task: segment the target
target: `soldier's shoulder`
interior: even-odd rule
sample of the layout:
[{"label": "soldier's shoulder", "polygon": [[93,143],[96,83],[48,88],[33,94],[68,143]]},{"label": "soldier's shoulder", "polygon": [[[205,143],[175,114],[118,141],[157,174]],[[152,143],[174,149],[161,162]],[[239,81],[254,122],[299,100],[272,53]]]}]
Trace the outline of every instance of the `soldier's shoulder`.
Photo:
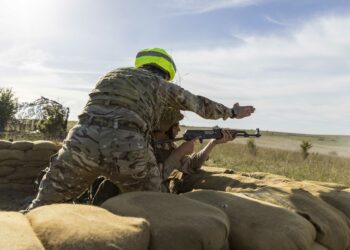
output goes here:
[{"label": "soldier's shoulder", "polygon": [[121,68],[118,68],[114,69],[107,74],[112,74],[116,76],[134,76],[139,77],[137,76],[144,77],[150,77],[154,75],[150,72],[146,70],[141,68],[129,67],[125,67]]}]

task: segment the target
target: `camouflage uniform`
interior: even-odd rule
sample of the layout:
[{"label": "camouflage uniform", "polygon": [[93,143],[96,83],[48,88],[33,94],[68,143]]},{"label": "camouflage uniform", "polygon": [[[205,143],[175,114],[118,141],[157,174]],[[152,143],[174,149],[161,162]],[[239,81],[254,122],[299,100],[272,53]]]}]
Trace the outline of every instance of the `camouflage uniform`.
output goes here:
[{"label": "camouflage uniform", "polygon": [[140,190],[161,191],[161,180],[159,171],[150,142],[151,131],[156,130],[159,125],[160,116],[165,107],[172,107],[176,109],[192,111],[205,118],[210,119],[229,118],[232,114],[231,109],[201,96],[194,95],[177,85],[167,82],[155,74],[141,68],[121,68],[109,72],[99,80],[79,118],[78,124],[71,129],[58,153],[51,161],[50,168],[41,181],[37,196],[28,209],[47,204],[69,201],[78,195],[94,181],[99,175],[104,175],[118,185],[122,192]]}]

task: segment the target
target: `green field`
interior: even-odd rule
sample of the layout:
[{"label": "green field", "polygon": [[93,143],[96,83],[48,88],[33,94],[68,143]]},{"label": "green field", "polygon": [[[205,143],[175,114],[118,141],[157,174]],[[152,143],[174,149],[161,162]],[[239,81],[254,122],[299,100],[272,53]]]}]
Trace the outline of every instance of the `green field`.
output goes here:
[{"label": "green field", "polygon": [[[264,147],[256,147],[256,153],[252,152],[246,144],[232,142],[226,144],[218,145],[212,152],[209,159],[206,163],[207,166],[230,168],[237,171],[248,172],[267,172],[285,176],[297,180],[311,180],[333,182],[344,184],[350,186],[350,158],[316,153],[311,153],[308,158],[303,159],[301,152],[295,151],[290,151],[279,149],[275,149]],[[204,146],[199,144],[197,146],[197,150]]]}]

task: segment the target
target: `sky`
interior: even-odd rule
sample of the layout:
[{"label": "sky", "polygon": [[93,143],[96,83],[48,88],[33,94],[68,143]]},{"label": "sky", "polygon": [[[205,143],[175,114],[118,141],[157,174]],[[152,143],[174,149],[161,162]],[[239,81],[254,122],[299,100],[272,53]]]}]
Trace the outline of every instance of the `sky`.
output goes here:
[{"label": "sky", "polygon": [[259,128],[263,130],[313,134],[339,134],[350,135],[350,0],[155,0],[0,0],[0,87],[12,88],[20,102],[31,102],[42,96],[58,101],[71,109],[70,120],[76,120],[88,99],[88,95],[100,77],[114,68],[133,66],[135,56],[139,50],[151,47],[162,47],[174,58],[178,70],[174,82],[193,93],[204,96],[230,107],[237,102],[243,105],[253,105],[257,110],[251,117],[238,120],[206,120],[191,112],[186,112],[182,124],[208,127],[217,125],[228,128],[251,129]]}]

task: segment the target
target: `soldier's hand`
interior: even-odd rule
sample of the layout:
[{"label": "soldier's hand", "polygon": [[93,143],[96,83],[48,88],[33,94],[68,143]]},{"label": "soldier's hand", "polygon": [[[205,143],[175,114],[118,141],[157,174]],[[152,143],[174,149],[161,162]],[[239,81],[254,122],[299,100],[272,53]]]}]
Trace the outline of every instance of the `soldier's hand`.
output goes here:
[{"label": "soldier's hand", "polygon": [[236,135],[235,133],[232,133],[228,130],[230,129],[222,129],[221,132],[223,136],[222,138],[218,139],[215,140],[214,143],[217,144],[225,143],[229,141],[231,141],[235,139]]},{"label": "soldier's hand", "polygon": [[254,113],[255,109],[253,106],[240,106],[239,103],[235,103],[232,109],[232,118],[240,119],[252,115],[250,114]]}]

